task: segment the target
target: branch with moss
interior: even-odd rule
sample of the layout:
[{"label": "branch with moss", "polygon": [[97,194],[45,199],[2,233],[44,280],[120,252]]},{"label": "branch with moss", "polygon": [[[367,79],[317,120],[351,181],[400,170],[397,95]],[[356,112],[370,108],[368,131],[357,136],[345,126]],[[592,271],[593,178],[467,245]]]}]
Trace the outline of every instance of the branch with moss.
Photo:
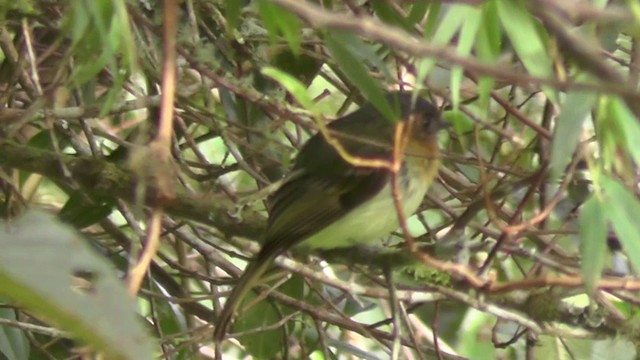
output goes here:
[{"label": "branch with moss", "polygon": [[[66,155],[18,144],[8,140],[0,140],[0,166],[9,167],[28,172],[39,174],[56,182],[68,183],[71,179],[87,191],[89,195],[118,198],[134,204],[138,199],[136,191],[140,182],[145,180],[130,170],[121,165],[110,162],[104,159]],[[265,225],[265,217],[248,208],[238,208],[227,196],[220,194],[205,195],[189,193],[182,189],[175,189],[173,198],[162,203],[168,214],[178,217],[196,221],[216,228],[228,236],[240,236],[254,239],[259,238]],[[145,204],[153,204],[156,200],[159,192],[152,181],[144,181],[147,185],[145,193]]]}]

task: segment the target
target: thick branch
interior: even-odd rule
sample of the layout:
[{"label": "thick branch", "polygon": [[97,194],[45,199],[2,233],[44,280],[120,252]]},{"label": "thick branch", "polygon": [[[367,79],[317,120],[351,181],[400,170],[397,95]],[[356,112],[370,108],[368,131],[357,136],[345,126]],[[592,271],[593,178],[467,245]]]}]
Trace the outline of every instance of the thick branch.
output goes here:
[{"label": "thick branch", "polygon": [[[69,170],[71,179],[86,189],[89,194],[107,196],[119,198],[132,203],[136,200],[135,188],[139,180],[136,174],[117,165],[101,159],[57,154],[53,152],[20,145],[8,140],[0,140],[0,166],[10,167],[29,172],[40,174],[57,182],[69,182],[63,171],[63,167]],[[176,216],[192,220],[216,227],[225,234],[232,236],[240,236],[254,239],[259,238],[265,224],[265,220],[263,216],[249,209],[244,209],[234,216],[236,209],[226,196],[216,194],[208,196],[188,193],[178,188],[175,193],[175,198],[163,204],[167,213]],[[147,181],[149,186],[146,190],[146,202],[149,204],[156,200],[157,189],[152,186],[153,182]]]}]

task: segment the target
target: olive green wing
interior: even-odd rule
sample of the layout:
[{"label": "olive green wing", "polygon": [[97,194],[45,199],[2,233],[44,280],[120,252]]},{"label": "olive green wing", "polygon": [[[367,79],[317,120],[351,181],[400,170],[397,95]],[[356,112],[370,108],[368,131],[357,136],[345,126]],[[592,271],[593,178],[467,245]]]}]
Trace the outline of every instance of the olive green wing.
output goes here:
[{"label": "olive green wing", "polygon": [[299,243],[335,222],[346,214],[366,201],[382,190],[389,180],[389,172],[383,169],[355,168],[339,177],[304,173],[294,175],[291,179],[284,183],[274,196],[272,200],[267,234],[261,253],[279,253]]}]

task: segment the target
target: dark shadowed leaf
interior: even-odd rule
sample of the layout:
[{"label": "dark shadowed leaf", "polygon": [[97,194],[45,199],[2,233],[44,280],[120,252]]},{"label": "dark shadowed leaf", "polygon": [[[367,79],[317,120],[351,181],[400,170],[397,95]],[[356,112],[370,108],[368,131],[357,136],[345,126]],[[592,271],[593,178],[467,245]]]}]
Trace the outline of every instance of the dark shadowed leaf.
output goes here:
[{"label": "dark shadowed leaf", "polygon": [[[18,360],[29,359],[30,349],[28,340],[23,331],[17,328],[4,325],[0,325],[0,354],[5,356],[7,360]],[[17,321],[14,310],[9,308],[0,308],[0,318],[12,321]],[[7,302],[1,300],[0,302]]]},{"label": "dark shadowed leaf", "polygon": [[75,191],[70,197],[59,212],[59,217],[62,221],[80,229],[94,224],[108,216],[112,211],[116,203],[116,199],[109,197],[95,197],[91,198],[83,191]]},{"label": "dark shadowed leaf", "polygon": [[[238,338],[246,348],[249,353],[259,359],[268,359],[273,358],[282,351],[283,347],[287,346],[285,334],[281,327],[264,331],[256,331],[262,328],[275,326],[283,317],[291,313],[291,310],[284,307],[278,307],[268,299],[260,299],[262,300],[240,313],[237,318],[234,327],[234,332],[252,331],[252,333]],[[302,298],[304,283],[302,278],[295,276],[277,289],[279,291],[295,299]],[[244,302],[244,306],[251,303],[256,300],[256,293],[249,293]]]}]

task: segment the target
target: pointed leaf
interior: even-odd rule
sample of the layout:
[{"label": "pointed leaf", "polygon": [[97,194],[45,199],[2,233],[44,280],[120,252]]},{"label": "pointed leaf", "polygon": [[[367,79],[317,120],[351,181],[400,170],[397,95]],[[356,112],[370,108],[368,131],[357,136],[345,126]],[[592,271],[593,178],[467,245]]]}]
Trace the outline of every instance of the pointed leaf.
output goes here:
[{"label": "pointed leaf", "polygon": [[281,33],[287,42],[292,51],[296,54],[299,53],[301,42],[301,36],[300,21],[298,18],[288,11],[270,1],[262,0],[258,2],[260,14],[264,23],[268,30],[272,41],[275,41],[277,34]]},{"label": "pointed leaf", "polygon": [[329,32],[326,38],[326,44],[337,64],[344,73],[374,106],[388,119],[392,121],[397,120],[393,110],[384,97],[384,93],[376,80],[375,81],[366,67],[354,53],[353,49],[348,47],[343,40],[345,34],[337,32]]},{"label": "pointed leaf", "polygon": [[595,105],[598,96],[594,92],[578,91],[573,91],[568,93],[561,107],[560,114],[556,122],[551,151],[551,175],[553,179],[564,173],[566,167],[569,163],[578,144],[582,131],[581,131],[584,120],[588,118],[592,109]]},{"label": "pointed leaf", "polygon": [[[461,27],[457,49],[457,53],[462,56],[467,56],[469,55],[474,44],[481,24],[482,14],[481,10],[477,8],[469,6],[460,6],[459,9],[464,14],[465,20]],[[460,91],[463,75],[463,69],[459,66],[455,66],[452,71],[451,78],[451,89],[452,101],[454,110],[457,110],[460,102]]]},{"label": "pointed leaf", "polygon": [[[439,25],[431,40],[432,41],[437,44],[448,44],[458,31],[464,22],[466,14],[466,7],[455,5],[450,7],[441,21],[434,20],[434,24],[438,23]],[[422,83],[436,63],[436,58],[424,58],[417,62],[417,66],[416,83]]]},{"label": "pointed leaf", "polygon": [[637,119],[620,98],[613,98],[608,103],[609,116],[617,123],[619,128],[622,130],[620,135],[625,139],[624,147],[638,165],[640,165],[640,145],[637,140],[640,139],[640,125]]},{"label": "pointed leaf", "polygon": [[[522,0],[510,0],[506,1],[497,1],[498,14],[500,18],[500,22],[510,40],[510,42],[519,58],[528,72],[535,76],[547,79],[554,78],[553,63],[547,52],[545,42],[537,28],[536,22],[530,13],[526,8]],[[545,94],[551,99],[555,101],[556,95],[552,89],[545,88]]]},{"label": "pointed leaf", "polygon": [[638,234],[640,234],[640,203],[635,195],[624,187],[619,181],[604,176],[601,183],[606,196],[607,202],[607,210],[605,213],[614,230],[618,236],[624,250],[632,264],[636,270],[640,269],[640,241],[638,241]]},{"label": "pointed leaf", "polygon": [[[30,349],[29,342],[23,330],[12,327],[0,325],[0,354],[5,356],[7,360],[18,360],[29,359]],[[8,308],[0,308],[0,318],[13,321],[17,320],[14,309]]]},{"label": "pointed leaf", "polygon": [[600,278],[605,263],[606,249],[606,220],[602,206],[597,196],[593,196],[582,205],[579,220],[579,228],[581,251],[581,269],[584,282],[588,293],[592,294],[595,289],[595,285]]},{"label": "pointed leaf", "polygon": [[273,67],[265,67],[260,70],[262,74],[275,80],[276,81],[295,97],[298,102],[309,111],[314,112],[315,104],[308,92],[306,86],[296,79],[287,73]]}]

